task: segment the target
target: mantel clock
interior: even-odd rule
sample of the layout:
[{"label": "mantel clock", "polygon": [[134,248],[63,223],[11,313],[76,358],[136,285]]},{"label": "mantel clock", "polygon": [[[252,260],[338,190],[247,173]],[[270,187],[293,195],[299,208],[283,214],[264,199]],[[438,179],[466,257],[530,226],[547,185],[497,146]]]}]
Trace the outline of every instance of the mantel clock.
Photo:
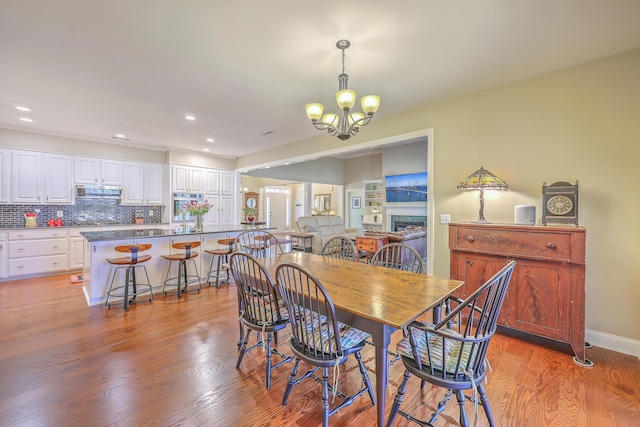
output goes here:
[{"label": "mantel clock", "polygon": [[573,184],[566,182],[556,182],[548,186],[544,182],[542,188],[542,225],[553,224],[573,224],[578,226],[578,180]]}]

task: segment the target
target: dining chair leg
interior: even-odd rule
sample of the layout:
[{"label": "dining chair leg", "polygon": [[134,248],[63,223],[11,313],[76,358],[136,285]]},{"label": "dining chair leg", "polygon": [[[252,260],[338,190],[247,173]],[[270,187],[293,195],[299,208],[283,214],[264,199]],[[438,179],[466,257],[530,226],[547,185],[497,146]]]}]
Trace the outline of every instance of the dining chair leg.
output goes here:
[{"label": "dining chair leg", "polygon": [[247,350],[247,344],[249,340],[250,331],[247,331],[246,335],[245,335],[240,347],[240,353],[237,360],[236,369],[239,369],[243,358]]},{"label": "dining chair leg", "polygon": [[297,374],[298,364],[299,366],[300,359],[296,358],[295,362],[290,373],[287,384],[284,394],[282,402],[282,405],[286,405],[288,398],[292,388],[295,383],[295,378]]},{"label": "dining chair leg", "polygon": [[483,384],[478,384],[477,389],[478,389],[478,393],[480,397],[481,402],[486,414],[490,426],[492,427],[494,426],[494,422],[493,418],[485,388]]},{"label": "dining chair leg", "polygon": [[376,403],[373,390],[365,367],[360,352],[355,352],[355,356],[358,362],[359,368],[361,374],[371,400],[372,404],[375,405]]},{"label": "dining chair leg", "polygon": [[393,403],[389,417],[387,423],[387,427],[392,426],[394,420],[399,411],[400,406],[403,400],[404,395],[406,391],[406,385],[412,374],[409,371],[405,370],[404,377],[403,381],[399,387]]},{"label": "dining chair leg", "polygon": [[329,368],[323,368],[322,379],[322,427],[328,427],[329,423],[328,424],[329,418],[329,389],[328,385],[329,377]]},{"label": "dining chair leg", "polygon": [[466,399],[464,395],[462,390],[456,390],[455,392],[458,403],[460,408],[460,412],[459,421],[461,426],[464,427],[468,427],[468,419],[465,412],[464,408]]},{"label": "dining chair leg", "polygon": [[[266,388],[270,390],[271,378],[272,355],[271,346],[272,334],[267,332],[266,341],[266,363],[265,361],[266,369]],[[260,338],[265,339],[265,336]]]}]

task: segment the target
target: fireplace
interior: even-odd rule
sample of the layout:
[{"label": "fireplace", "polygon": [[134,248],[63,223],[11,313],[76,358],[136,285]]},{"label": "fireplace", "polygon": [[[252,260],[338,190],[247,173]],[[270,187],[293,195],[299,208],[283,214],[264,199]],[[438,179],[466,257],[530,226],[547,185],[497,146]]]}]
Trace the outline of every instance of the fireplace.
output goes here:
[{"label": "fireplace", "polygon": [[390,231],[403,231],[406,227],[411,226],[418,226],[427,227],[427,216],[400,215],[390,215]]}]

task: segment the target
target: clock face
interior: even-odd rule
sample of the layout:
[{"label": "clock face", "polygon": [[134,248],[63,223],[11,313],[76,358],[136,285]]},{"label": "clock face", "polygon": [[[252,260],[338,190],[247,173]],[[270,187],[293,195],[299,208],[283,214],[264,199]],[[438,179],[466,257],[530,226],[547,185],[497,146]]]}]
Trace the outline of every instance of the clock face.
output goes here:
[{"label": "clock face", "polygon": [[563,195],[558,195],[550,198],[547,202],[546,207],[548,211],[555,215],[565,215],[571,212],[573,208],[573,204],[572,200],[568,197]]}]

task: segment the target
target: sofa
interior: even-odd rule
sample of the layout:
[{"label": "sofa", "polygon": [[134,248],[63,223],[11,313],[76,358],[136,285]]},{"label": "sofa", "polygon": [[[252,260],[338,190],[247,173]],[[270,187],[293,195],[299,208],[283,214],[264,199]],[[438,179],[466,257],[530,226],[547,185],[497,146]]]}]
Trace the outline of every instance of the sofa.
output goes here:
[{"label": "sofa", "polygon": [[397,242],[406,244],[414,248],[424,260],[426,258],[427,236],[427,230],[423,227],[411,227],[411,226],[402,231],[393,232],[387,231],[367,230],[364,235],[371,236],[375,236],[388,237],[389,243]]},{"label": "sofa", "polygon": [[325,243],[331,238],[335,236],[346,236],[355,239],[355,236],[361,234],[359,228],[345,229],[343,218],[337,215],[319,215],[315,216],[306,216],[298,217],[295,222],[296,226],[296,231],[299,233],[312,234],[312,253],[316,254],[320,253]]}]

